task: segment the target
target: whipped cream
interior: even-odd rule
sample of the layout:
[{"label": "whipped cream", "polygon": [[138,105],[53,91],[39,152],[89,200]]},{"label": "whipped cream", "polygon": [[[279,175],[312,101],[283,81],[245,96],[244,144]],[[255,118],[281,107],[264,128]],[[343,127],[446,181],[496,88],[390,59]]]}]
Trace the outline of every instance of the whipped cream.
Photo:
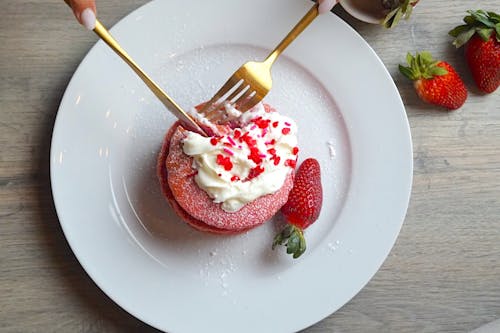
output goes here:
[{"label": "whipped cream", "polygon": [[[222,209],[229,212],[236,212],[246,204],[262,196],[273,193],[281,188],[288,175],[295,167],[298,152],[297,143],[297,126],[293,120],[276,112],[266,112],[263,104],[259,103],[256,107],[239,116],[241,127],[233,129],[221,136],[215,137],[205,137],[193,132],[189,132],[183,142],[183,150],[185,154],[193,157],[193,168],[198,171],[194,178],[198,186],[206,192],[213,199],[214,203],[222,203]],[[240,113],[234,109],[229,111],[235,115]]]}]

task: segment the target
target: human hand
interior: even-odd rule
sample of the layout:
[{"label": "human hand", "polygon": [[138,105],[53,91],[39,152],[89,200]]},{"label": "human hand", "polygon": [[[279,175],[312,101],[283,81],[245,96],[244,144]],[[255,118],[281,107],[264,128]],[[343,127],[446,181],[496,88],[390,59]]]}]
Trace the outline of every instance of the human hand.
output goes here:
[{"label": "human hand", "polygon": [[96,20],[96,9],[95,0],[65,0],[70,5],[77,20],[85,27],[90,30],[92,30],[95,28]]},{"label": "human hand", "polygon": [[318,11],[319,9],[319,14],[322,14],[331,11],[332,9],[338,1],[339,0],[318,0],[319,4]]}]

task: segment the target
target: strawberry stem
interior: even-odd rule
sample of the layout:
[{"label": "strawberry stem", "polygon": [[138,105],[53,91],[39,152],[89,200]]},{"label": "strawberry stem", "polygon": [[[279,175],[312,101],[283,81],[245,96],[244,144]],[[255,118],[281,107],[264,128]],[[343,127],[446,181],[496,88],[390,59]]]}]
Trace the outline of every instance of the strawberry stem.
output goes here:
[{"label": "strawberry stem", "polygon": [[305,252],[306,248],[306,242],[304,237],[303,230],[293,225],[288,224],[282,231],[275,236],[272,246],[273,251],[277,245],[285,245],[287,250],[285,251],[289,254],[292,254],[294,259],[298,258]]}]

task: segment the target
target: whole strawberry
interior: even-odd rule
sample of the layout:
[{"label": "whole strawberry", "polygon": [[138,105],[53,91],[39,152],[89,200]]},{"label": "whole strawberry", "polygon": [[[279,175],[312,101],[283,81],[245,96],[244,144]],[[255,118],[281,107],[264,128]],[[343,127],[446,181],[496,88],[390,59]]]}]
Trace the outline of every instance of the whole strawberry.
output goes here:
[{"label": "whole strawberry", "polygon": [[303,233],[304,230],[318,219],[321,209],[323,197],[322,191],[320,165],[316,159],[308,158],[301,165],[297,171],[294,182],[294,185],[289,195],[288,202],[280,209],[289,224],[274,238],[273,249],[278,245],[283,245],[286,241],[287,253],[293,254],[293,258],[297,258],[305,252],[306,248],[306,242]]},{"label": "whole strawberry", "polygon": [[401,19],[401,18],[408,19],[412,12],[413,8],[420,0],[382,0],[382,6],[386,9],[387,13],[385,18],[382,23],[383,26],[387,28],[391,28],[397,25]]},{"label": "whole strawberry", "polygon": [[493,12],[486,12],[481,10],[475,11],[468,10],[469,15],[464,18],[465,24],[458,26],[449,32],[450,35],[456,38],[453,43],[458,48],[465,44],[465,57],[474,80],[481,91],[488,93],[492,93],[499,87],[500,83],[500,15]]},{"label": "whole strawberry", "polygon": [[428,52],[416,53],[415,57],[408,53],[407,58],[408,68],[399,64],[399,69],[402,74],[414,82],[415,89],[420,98],[426,102],[446,108],[450,110],[454,110],[459,108],[464,104],[467,97],[467,91],[463,81],[451,65],[443,61],[437,61],[433,60],[432,55]]}]

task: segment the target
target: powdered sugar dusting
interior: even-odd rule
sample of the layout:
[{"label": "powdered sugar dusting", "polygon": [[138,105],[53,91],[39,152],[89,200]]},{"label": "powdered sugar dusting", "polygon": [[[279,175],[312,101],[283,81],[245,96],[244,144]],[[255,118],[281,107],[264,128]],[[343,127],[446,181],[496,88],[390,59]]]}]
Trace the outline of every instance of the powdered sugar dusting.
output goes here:
[{"label": "powdered sugar dusting", "polygon": [[[110,103],[103,111],[103,126],[109,128],[110,136],[122,145],[119,150],[110,150],[109,158],[112,170],[124,170],[122,174],[112,174],[114,191],[118,202],[125,202],[130,204],[120,207],[120,215],[127,216],[122,222],[133,240],[151,257],[189,280],[226,295],[227,302],[235,302],[231,291],[237,288],[239,277],[257,279],[265,277],[286,280],[288,270],[294,267],[295,262],[281,251],[271,251],[270,245],[277,230],[273,223],[266,223],[250,231],[234,236],[219,236],[197,231],[181,221],[162,196],[155,173],[156,158],[166,131],[176,120],[140,81],[124,81],[118,95],[110,99],[120,99],[120,105],[129,105],[131,110],[126,112]],[[350,144],[342,116],[330,94],[307,70],[289,58],[283,54],[273,68],[273,88],[265,101],[277,108],[280,112],[294,119],[299,127],[298,140],[300,148],[299,162],[310,155],[320,161],[324,187],[324,197],[329,203],[323,207],[320,220],[306,231],[309,253],[313,253],[320,244],[324,250],[331,251],[322,240],[333,232],[346,195],[350,177]],[[152,52],[154,64],[145,68],[174,99],[186,110],[210,98],[236,68],[247,60],[264,58],[268,50],[246,45],[222,45],[202,46],[187,52],[182,48],[183,42],[182,31],[174,32],[179,43],[167,49]],[[327,145],[334,147],[334,159]],[[180,24],[182,17],[173,18]],[[333,241],[331,246],[342,249]],[[113,163],[128,168],[114,167]],[[111,111],[106,118],[107,109]]]},{"label": "powdered sugar dusting", "polygon": [[331,159],[334,159],[336,157],[336,153],[335,148],[333,141],[327,141],[327,145],[329,154]]}]

